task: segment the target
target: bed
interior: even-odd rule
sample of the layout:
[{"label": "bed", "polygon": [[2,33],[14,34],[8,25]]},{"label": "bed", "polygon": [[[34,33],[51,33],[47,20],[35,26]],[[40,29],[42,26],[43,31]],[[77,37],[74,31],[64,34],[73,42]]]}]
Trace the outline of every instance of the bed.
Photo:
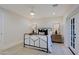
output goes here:
[{"label": "bed", "polygon": [[51,36],[49,35],[34,35],[24,34],[24,47],[32,48],[40,50],[47,52],[47,53],[52,52],[52,47]]}]

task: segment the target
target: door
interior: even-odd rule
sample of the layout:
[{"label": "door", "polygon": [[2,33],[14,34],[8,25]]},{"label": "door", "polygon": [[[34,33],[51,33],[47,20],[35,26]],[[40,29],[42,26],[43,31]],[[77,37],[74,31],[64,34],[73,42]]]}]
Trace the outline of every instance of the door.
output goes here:
[{"label": "door", "polygon": [[0,48],[1,50],[3,46],[2,45],[4,37],[4,25],[3,27],[4,23],[3,14],[0,9]]},{"label": "door", "polygon": [[75,35],[76,37],[75,30],[75,18],[71,19],[71,45],[75,50],[75,37],[76,39]]},{"label": "door", "polygon": [[2,38],[2,25],[1,14],[0,16],[0,42]]}]

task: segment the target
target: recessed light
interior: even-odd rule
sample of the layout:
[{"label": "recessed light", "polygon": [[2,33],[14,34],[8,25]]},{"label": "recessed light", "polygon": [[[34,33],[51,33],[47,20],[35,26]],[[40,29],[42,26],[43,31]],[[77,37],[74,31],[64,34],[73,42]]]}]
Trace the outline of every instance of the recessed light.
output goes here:
[{"label": "recessed light", "polygon": [[53,15],[55,15],[55,12],[53,12]]},{"label": "recessed light", "polygon": [[31,12],[30,15],[34,16],[36,14],[33,12]]},{"label": "recessed light", "polygon": [[32,7],[30,13],[31,16],[34,16],[35,15],[34,8],[35,7]]}]

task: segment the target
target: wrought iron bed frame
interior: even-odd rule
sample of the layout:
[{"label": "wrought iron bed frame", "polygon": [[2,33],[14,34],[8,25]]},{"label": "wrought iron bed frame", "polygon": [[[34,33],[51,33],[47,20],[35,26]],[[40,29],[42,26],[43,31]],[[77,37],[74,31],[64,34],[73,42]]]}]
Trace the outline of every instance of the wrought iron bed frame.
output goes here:
[{"label": "wrought iron bed frame", "polygon": [[[48,36],[47,35],[43,35],[46,36],[47,40],[47,41],[44,40],[39,37],[40,38],[36,40],[34,41],[30,36],[29,39],[29,45],[28,43],[27,45],[25,42],[25,40],[28,39],[27,37],[26,39],[25,37],[25,35],[30,35],[26,33],[24,34],[24,48],[25,47],[27,46],[25,45],[30,46],[38,48],[40,48],[38,49],[44,52],[48,52],[47,53],[49,52],[48,47]],[[40,44],[40,39],[46,43],[47,45],[47,47],[45,48],[41,47]],[[35,46],[35,42],[38,40],[39,40],[39,47],[37,46]],[[31,45],[30,42],[31,39],[34,43],[34,45]],[[44,50],[41,50],[42,49]],[[47,51],[45,51],[45,50],[46,50]]]}]

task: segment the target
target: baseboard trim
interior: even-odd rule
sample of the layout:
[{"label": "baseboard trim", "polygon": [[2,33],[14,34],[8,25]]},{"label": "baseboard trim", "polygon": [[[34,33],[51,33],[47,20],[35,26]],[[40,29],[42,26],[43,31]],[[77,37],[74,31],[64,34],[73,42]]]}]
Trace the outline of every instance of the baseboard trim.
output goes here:
[{"label": "baseboard trim", "polygon": [[64,42],[60,42],[52,41],[52,43],[62,43]]},{"label": "baseboard trim", "polygon": [[13,44],[10,46],[6,48],[0,50],[3,51],[4,51],[10,48],[22,43],[21,40],[20,42]]},{"label": "baseboard trim", "polygon": [[71,51],[73,55],[76,55],[70,47],[68,47],[70,51]]}]

